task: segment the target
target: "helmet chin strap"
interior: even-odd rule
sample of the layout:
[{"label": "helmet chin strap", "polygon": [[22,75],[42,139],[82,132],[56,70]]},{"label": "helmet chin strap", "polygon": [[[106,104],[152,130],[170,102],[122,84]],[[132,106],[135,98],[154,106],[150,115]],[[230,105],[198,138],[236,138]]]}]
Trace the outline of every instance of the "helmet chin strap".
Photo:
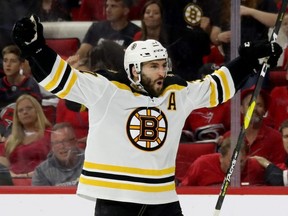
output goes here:
[{"label": "helmet chin strap", "polygon": [[143,85],[141,83],[141,71],[137,71],[138,79],[137,81],[132,80],[129,76],[129,78],[131,82],[130,86],[134,88],[135,90],[148,94],[148,93],[145,89]]}]

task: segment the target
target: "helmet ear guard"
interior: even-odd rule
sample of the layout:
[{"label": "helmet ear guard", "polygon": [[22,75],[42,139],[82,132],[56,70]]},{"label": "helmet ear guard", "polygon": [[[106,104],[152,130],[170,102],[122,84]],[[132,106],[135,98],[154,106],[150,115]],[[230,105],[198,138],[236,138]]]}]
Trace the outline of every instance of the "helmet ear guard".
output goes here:
[{"label": "helmet ear guard", "polygon": [[[124,67],[128,77],[132,84],[139,86],[141,79],[141,66],[143,62],[146,62],[155,60],[166,59],[168,63],[168,57],[167,50],[162,46],[160,42],[156,41],[157,40],[147,39],[149,40],[141,41],[136,41],[130,44],[127,48],[125,52],[124,59]],[[139,78],[136,82],[133,80],[132,69],[133,65],[134,66]]]}]

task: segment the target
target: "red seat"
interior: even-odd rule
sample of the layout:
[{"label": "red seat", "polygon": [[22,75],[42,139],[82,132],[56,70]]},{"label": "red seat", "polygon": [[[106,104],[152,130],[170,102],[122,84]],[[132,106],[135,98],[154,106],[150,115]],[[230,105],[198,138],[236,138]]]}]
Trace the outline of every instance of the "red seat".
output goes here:
[{"label": "red seat", "polygon": [[14,186],[31,186],[32,184],[32,178],[12,178],[12,179]]},{"label": "red seat", "polygon": [[80,45],[80,41],[79,38],[50,38],[46,39],[46,44],[62,57],[63,59],[67,59],[70,56],[74,55],[78,49]]},{"label": "red seat", "polygon": [[50,123],[54,125],[56,122],[56,107],[52,105],[44,106],[42,104],[42,108],[44,113],[46,117],[50,122]]},{"label": "red seat", "polygon": [[184,176],[189,167],[195,159],[202,155],[206,154],[215,153],[217,149],[217,143],[215,142],[206,141],[202,141],[200,142],[184,143],[180,143],[179,146],[176,159],[176,173],[175,175],[176,179],[181,180]]}]

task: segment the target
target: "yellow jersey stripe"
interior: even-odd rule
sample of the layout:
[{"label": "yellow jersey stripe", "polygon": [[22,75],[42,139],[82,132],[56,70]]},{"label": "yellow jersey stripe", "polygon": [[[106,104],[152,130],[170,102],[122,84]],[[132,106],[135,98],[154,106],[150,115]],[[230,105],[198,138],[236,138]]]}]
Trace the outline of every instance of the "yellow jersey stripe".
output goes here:
[{"label": "yellow jersey stripe", "polygon": [[65,66],[66,65],[64,60],[60,59],[60,61],[56,71],[53,77],[49,83],[44,86],[44,87],[47,91],[51,91],[55,86],[58,81],[59,81],[61,76],[63,72],[63,70]]},{"label": "yellow jersey stripe", "polygon": [[220,80],[222,81],[223,87],[223,92],[226,92],[224,93],[223,102],[225,102],[230,99],[231,95],[230,89],[229,88],[229,84],[225,73],[223,72],[225,71],[218,70],[217,69],[216,74],[220,76]]},{"label": "yellow jersey stripe", "polygon": [[211,92],[210,95],[210,106],[212,106],[212,107],[217,105],[217,95],[216,91],[217,93],[217,88],[215,84],[213,78],[210,83]]},{"label": "yellow jersey stripe", "polygon": [[72,75],[71,79],[67,82],[68,84],[66,88],[60,92],[56,94],[58,97],[63,98],[69,93],[72,87],[75,83],[77,79],[78,78],[76,73],[74,73],[76,72],[72,73]]}]

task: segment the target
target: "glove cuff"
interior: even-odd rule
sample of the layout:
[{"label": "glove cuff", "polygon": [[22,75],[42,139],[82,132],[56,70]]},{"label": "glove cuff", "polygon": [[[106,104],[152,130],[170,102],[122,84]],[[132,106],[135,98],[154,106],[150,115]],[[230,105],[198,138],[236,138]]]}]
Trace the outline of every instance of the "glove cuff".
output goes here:
[{"label": "glove cuff", "polygon": [[250,61],[249,59],[241,57],[238,57],[236,58],[225,65],[229,70],[233,79],[236,90],[239,90],[245,83],[249,77],[249,76],[254,75],[256,70],[260,65],[258,63],[258,59],[257,62]]}]

